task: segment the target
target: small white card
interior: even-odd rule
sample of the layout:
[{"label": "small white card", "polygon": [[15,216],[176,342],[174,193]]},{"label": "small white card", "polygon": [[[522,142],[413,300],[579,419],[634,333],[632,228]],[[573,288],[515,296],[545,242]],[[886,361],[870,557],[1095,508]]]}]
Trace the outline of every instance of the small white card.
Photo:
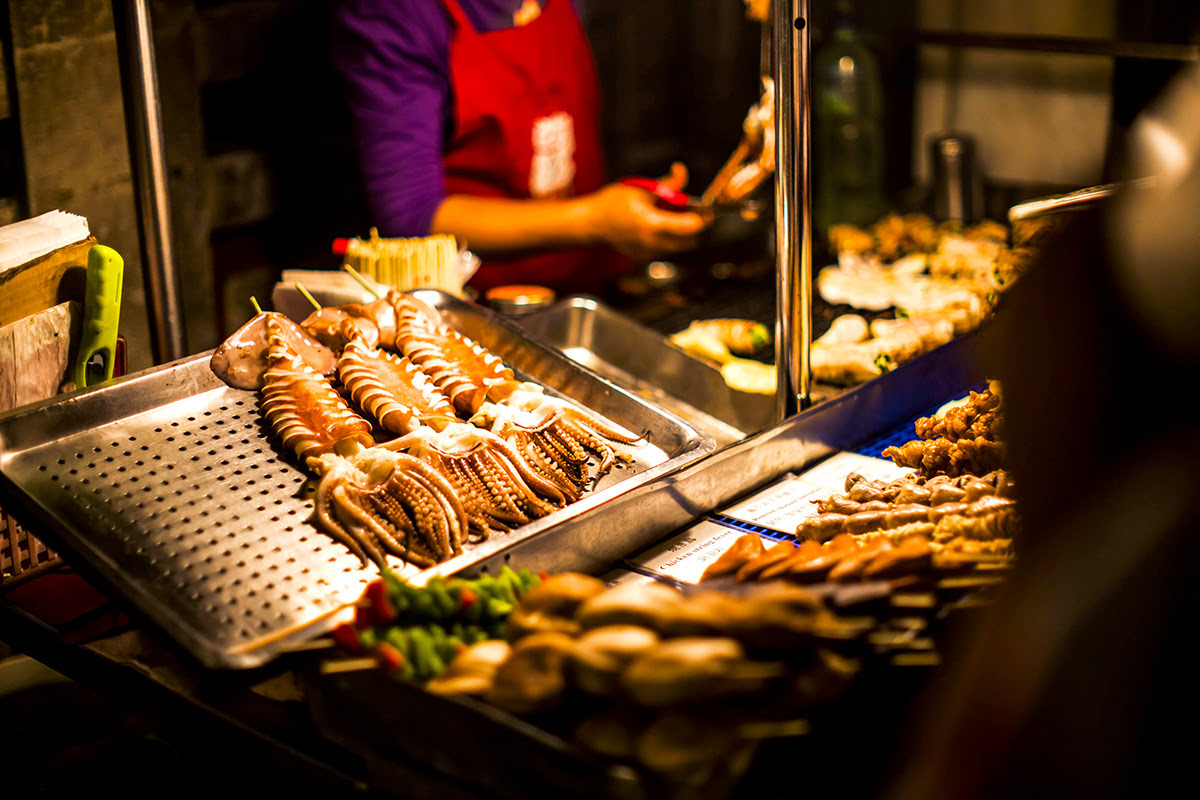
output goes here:
[{"label": "small white card", "polygon": [[[701,520],[667,540],[629,559],[632,566],[687,584],[699,583],[704,570],[746,532],[708,520]],[[764,538],[764,542],[769,546],[776,542]]]},{"label": "small white card", "polygon": [[721,515],[783,533],[793,534],[801,521],[817,513],[816,504],[832,495],[844,492],[846,476],[855,471],[870,480],[894,480],[911,471],[895,465],[892,461],[845,452],[833,455],[800,475],[789,474],[731,507],[719,511]]}]

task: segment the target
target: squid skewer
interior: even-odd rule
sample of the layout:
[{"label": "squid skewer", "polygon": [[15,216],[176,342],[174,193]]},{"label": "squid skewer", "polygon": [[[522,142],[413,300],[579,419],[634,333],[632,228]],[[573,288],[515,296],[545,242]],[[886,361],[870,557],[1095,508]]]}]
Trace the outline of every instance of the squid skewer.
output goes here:
[{"label": "squid skewer", "polygon": [[352,550],[366,564],[369,560],[385,566],[384,552],[389,552],[423,567],[458,553],[467,525],[466,514],[447,481],[414,457],[377,448],[368,422],[353,411],[329,381],[302,361],[288,346],[273,318],[267,321],[270,366],[264,377],[262,411],[275,433],[320,479],[317,490],[316,517],[321,527]]},{"label": "squid skewer", "polygon": [[[553,482],[534,469],[502,438],[461,422],[448,398],[407,358],[380,350],[366,336],[351,335],[343,348],[338,364],[338,374],[351,399],[385,430],[400,437],[380,446],[416,457],[449,481],[467,512],[471,532],[481,540],[495,531],[505,531],[544,516],[578,497],[571,484]],[[322,311],[317,301],[297,286],[317,309],[316,315]]]},{"label": "squid skewer", "polygon": [[569,403],[545,394],[538,384],[519,381],[499,357],[442,322],[438,312],[415,297],[392,295],[397,321],[397,348],[423,371],[455,404],[455,408],[476,426],[489,430],[507,441],[537,471],[560,485],[572,485],[577,493],[588,485],[589,460],[593,455],[599,460],[598,479],[620,459],[612,443],[637,444],[643,438]]}]

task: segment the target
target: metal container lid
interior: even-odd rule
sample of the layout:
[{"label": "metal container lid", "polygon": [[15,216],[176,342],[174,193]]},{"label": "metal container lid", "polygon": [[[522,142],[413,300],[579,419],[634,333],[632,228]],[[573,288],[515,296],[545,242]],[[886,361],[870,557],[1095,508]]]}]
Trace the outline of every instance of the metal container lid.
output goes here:
[{"label": "metal container lid", "polygon": [[505,314],[516,315],[524,314],[553,303],[556,298],[554,291],[548,287],[533,285],[506,285],[492,288],[485,293],[485,300],[488,305],[495,310]]}]

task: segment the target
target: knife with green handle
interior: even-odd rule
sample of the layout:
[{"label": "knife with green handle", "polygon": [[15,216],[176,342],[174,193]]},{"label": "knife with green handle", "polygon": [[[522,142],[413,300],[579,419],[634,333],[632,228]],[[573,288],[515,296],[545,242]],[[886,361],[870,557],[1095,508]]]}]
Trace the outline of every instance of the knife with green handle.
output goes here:
[{"label": "knife with green handle", "polygon": [[[77,389],[111,379],[114,373],[123,279],[123,259],[114,249],[103,245],[95,245],[89,249],[85,285],[84,316],[78,353],[74,366],[74,381]],[[103,364],[90,364],[96,356],[102,357]]]}]

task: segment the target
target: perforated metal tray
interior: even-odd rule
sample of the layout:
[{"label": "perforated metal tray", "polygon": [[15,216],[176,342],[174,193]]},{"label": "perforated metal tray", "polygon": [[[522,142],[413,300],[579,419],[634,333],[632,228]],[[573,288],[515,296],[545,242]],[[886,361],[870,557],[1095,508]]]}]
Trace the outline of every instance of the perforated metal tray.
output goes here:
[{"label": "perforated metal tray", "polygon": [[[0,495],[6,508],[49,539],[64,558],[75,560],[130,601],[208,667],[245,668],[264,664],[293,642],[328,631],[377,573],[307,521],[313,509],[306,473],[279,447],[259,413],[256,394],[226,387],[209,369],[209,352],[88,390],[20,409],[0,418]],[[478,545],[468,545],[463,555],[420,573],[396,559],[390,565],[421,580],[432,574],[456,572],[567,521],[714,449],[712,439],[544,347],[528,341],[509,323],[483,309],[432,291],[421,296],[441,309],[449,322],[505,359],[519,375],[647,436],[648,443],[625,449],[633,462],[603,477],[583,499],[542,519]]]}]

